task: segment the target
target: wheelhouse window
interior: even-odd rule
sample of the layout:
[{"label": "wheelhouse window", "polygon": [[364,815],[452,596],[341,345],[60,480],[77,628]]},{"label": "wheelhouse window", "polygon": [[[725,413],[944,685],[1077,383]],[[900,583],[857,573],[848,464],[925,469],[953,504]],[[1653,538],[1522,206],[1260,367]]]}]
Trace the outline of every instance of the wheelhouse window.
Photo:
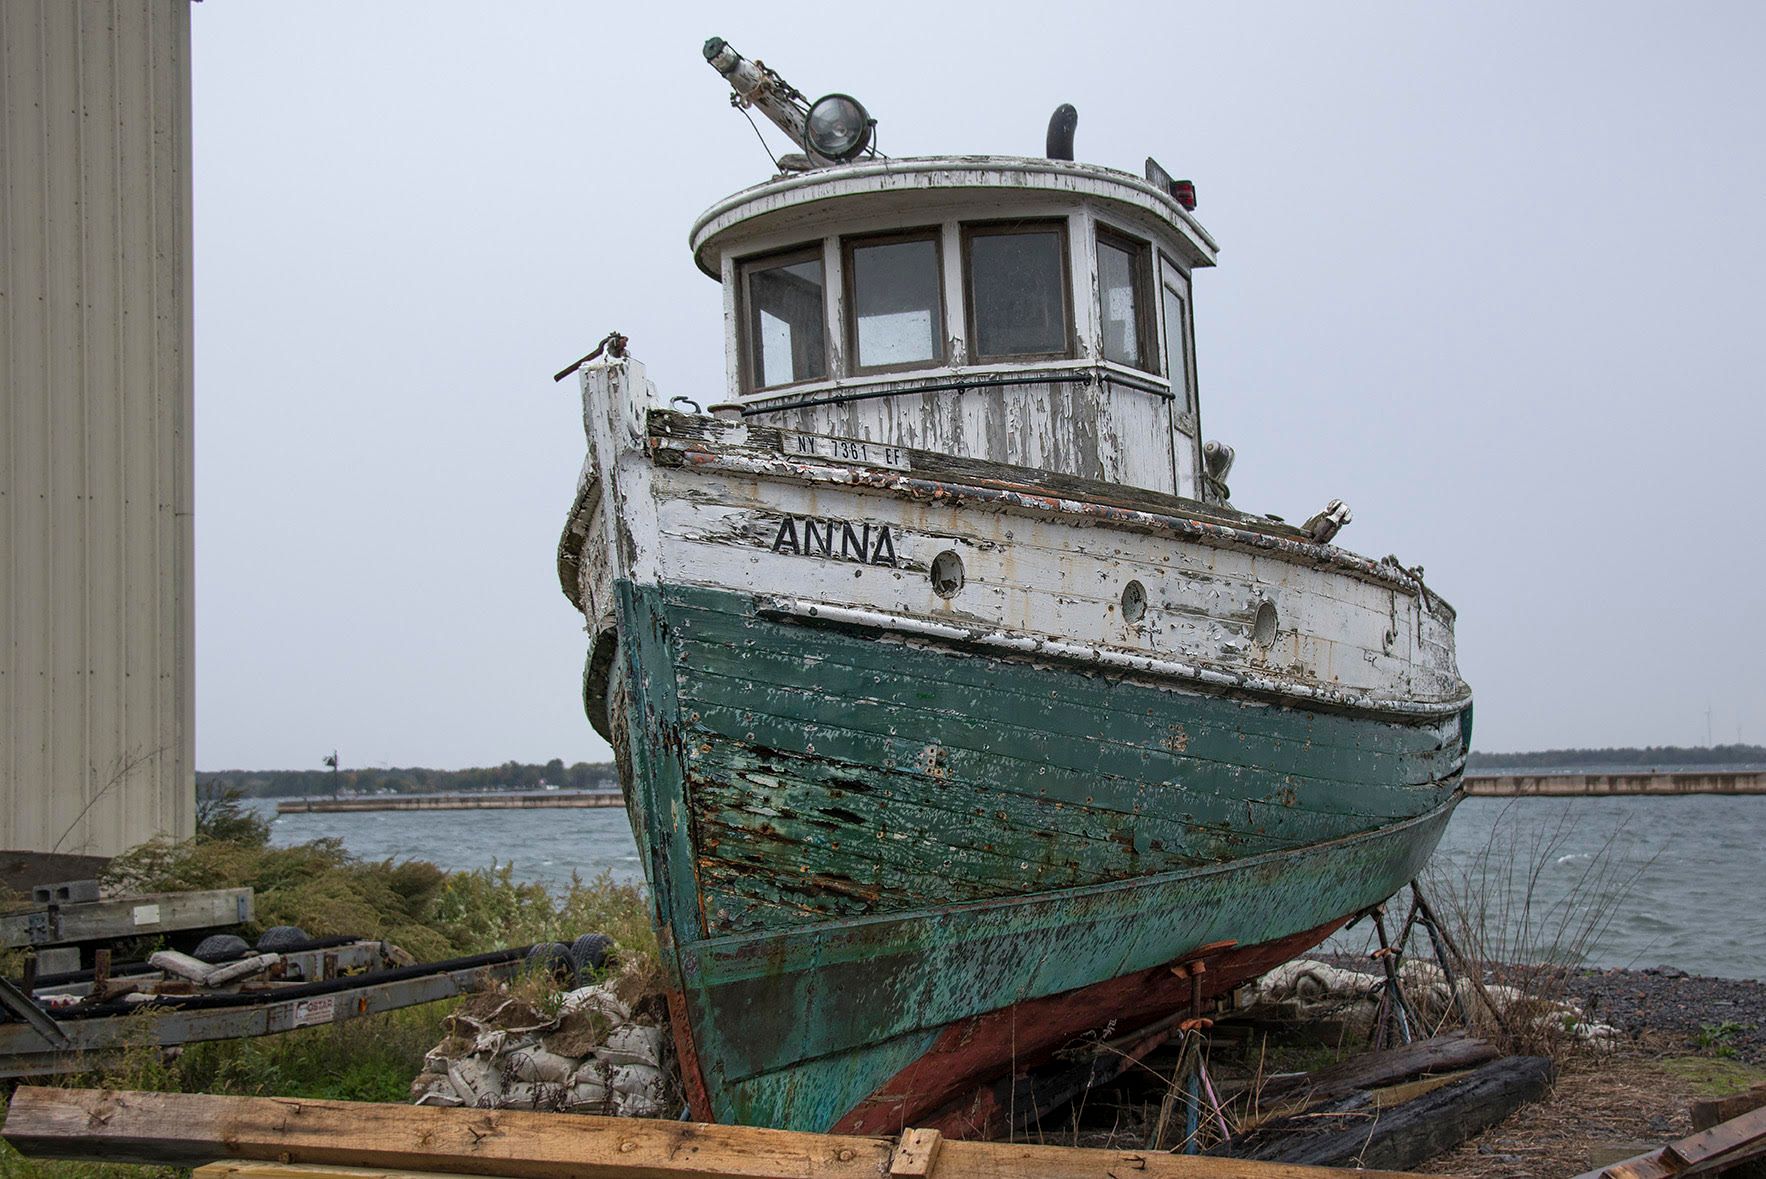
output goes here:
[{"label": "wheelhouse window", "polygon": [[744,323],[744,380],[750,389],[768,388],[827,377],[825,282],[820,247],[740,263]]},{"label": "wheelhouse window", "polygon": [[938,230],[924,230],[849,241],[845,244],[845,267],[850,315],[848,331],[855,367],[862,372],[940,363],[944,359],[943,304]]},{"label": "wheelhouse window", "polygon": [[981,360],[1071,356],[1072,350],[1067,274],[1066,223],[1051,221],[965,226],[967,318],[973,356]]},{"label": "wheelhouse window", "polygon": [[1162,296],[1165,325],[1167,375],[1179,407],[1186,410],[1191,407],[1188,392],[1188,364],[1185,343],[1187,315],[1183,293],[1173,283],[1167,282],[1162,285]]},{"label": "wheelhouse window", "polygon": [[1102,351],[1104,359],[1150,371],[1156,368],[1149,325],[1150,309],[1148,295],[1150,264],[1150,252],[1147,247],[1115,233],[1100,229],[1097,238],[1098,274],[1102,316]]}]

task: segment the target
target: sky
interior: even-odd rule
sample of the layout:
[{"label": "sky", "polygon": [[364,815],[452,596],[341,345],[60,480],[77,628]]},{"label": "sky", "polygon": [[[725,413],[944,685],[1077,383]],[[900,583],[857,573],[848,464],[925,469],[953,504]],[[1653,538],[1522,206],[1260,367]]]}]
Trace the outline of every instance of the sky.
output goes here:
[{"label": "sky", "polygon": [[1339,496],[1355,514],[1337,543],[1376,558],[1395,553],[1457,607],[1460,668],[1476,692],[1477,749],[1766,741],[1766,664],[1754,624],[1766,614],[1762,478],[1766,150],[1766,6],[1754,4],[1128,4],[866,5],[208,2],[193,5],[196,327],[197,756],[199,768],[314,768],[335,747],[345,766],[462,766],[609,756],[581,715],[582,620],[558,589],[553,555],[585,449],[575,385],[549,376],[617,328],[665,395],[720,400],[724,379],[719,288],[692,265],[685,235],[699,211],[773,169],[699,48],[713,34],[774,67],[804,93],[852,92],[879,121],[878,146],[893,156],[963,152],[1038,155],[1052,108],[1078,106],[1077,158],[1138,173],[1147,154],[1198,185],[1200,219],[1221,244],[1220,265],[1194,282],[1203,434],[1235,445],[1234,504],[1299,520]]}]

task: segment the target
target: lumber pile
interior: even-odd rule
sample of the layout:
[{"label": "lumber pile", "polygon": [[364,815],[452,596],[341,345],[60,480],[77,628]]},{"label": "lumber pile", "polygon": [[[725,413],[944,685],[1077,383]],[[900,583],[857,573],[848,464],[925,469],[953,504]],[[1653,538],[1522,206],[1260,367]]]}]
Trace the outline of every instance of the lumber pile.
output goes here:
[{"label": "lumber pile", "polygon": [[[1695,1103],[1692,1112],[1697,1132],[1655,1150],[1587,1173],[1577,1179],[1665,1179],[1683,1177],[1726,1175],[1734,1179],[1758,1179],[1766,1174],[1766,1086],[1756,1086],[1747,1093],[1715,1101]],[[1712,1117],[1727,1116],[1727,1120],[1712,1122]]]},{"label": "lumber pile", "polygon": [[1276,1104],[1229,1148],[1234,1157],[1320,1166],[1365,1166],[1404,1170],[1435,1157],[1503,1120],[1522,1104],[1544,1096],[1553,1074],[1549,1060],[1538,1057],[1500,1057],[1489,1043],[1460,1033],[1414,1042],[1358,1057],[1298,1078],[1277,1078],[1265,1086],[1260,1101]]},{"label": "lumber pile", "polygon": [[[26,1087],[16,1090],[4,1128],[5,1138],[23,1155],[192,1166],[224,1159],[252,1164],[215,1169],[213,1179],[363,1179],[393,1171],[540,1179],[604,1179],[682,1175],[741,1179],[876,1179],[879,1175],[939,1179],[985,1174],[1001,1179],[1101,1179],[1133,1173],[1139,1179],[1344,1179],[1353,1172],[1171,1154],[942,1139],[935,1130],[908,1130],[896,1139],[597,1116],[306,1100]],[[1355,1171],[1361,1179],[1400,1179],[1390,1172]]]}]

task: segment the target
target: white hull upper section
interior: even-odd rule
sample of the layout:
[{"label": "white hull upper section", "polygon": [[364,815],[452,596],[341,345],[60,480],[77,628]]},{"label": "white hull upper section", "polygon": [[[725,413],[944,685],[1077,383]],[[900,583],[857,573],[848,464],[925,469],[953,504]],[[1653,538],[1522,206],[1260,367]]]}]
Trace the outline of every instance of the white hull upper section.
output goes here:
[{"label": "white hull upper section", "polygon": [[[871,443],[851,462],[798,453],[814,441],[707,419],[670,419],[686,426],[682,435],[647,437],[647,412],[661,408],[638,363],[627,361],[585,368],[582,386],[593,460],[566,539],[568,577],[594,632],[613,627],[613,581],[704,586],[754,595],[759,610],[878,629],[904,641],[955,642],[1006,656],[1086,663],[1121,674],[1219,686],[1309,703],[1421,716],[1453,713],[1470,697],[1455,667],[1451,608],[1400,571],[1332,549],[1220,523],[1198,504],[1194,518],[954,483],[948,475],[915,470],[912,456]],[[962,585],[951,593],[951,558]]]}]

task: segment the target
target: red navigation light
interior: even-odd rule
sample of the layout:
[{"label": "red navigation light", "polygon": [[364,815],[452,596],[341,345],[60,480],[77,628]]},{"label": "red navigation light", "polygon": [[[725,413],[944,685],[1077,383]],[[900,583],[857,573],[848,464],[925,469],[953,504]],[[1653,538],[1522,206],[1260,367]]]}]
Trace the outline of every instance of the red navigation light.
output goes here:
[{"label": "red navigation light", "polygon": [[1171,183],[1171,191],[1173,196],[1186,211],[1194,211],[1197,205],[1196,190],[1193,181],[1187,180],[1176,180]]}]

